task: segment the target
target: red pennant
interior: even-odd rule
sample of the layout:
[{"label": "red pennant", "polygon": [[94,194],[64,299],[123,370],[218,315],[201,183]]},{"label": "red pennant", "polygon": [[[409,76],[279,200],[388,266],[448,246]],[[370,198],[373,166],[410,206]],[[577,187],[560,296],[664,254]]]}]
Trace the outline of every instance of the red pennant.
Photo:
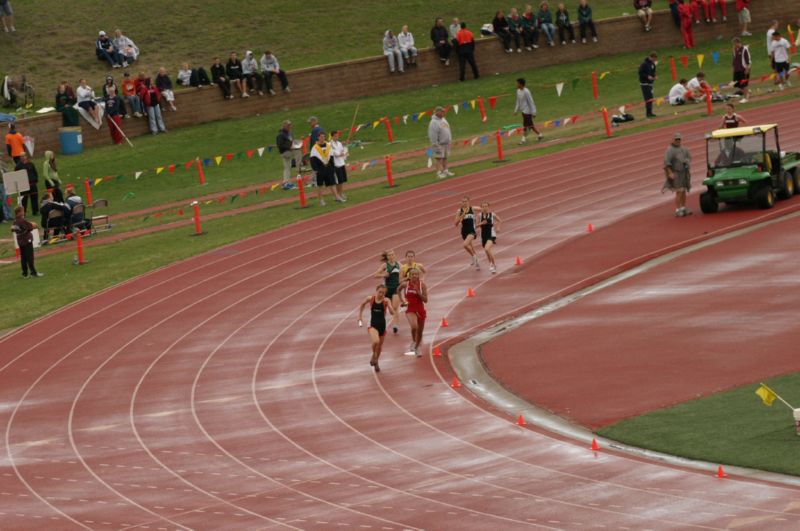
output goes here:
[{"label": "red pennant", "polygon": [[10,197],[7,197],[6,201],[9,206],[13,205],[13,198],[9,196]]},{"label": "red pennant", "polygon": [[218,198],[218,203],[224,203],[224,202],[226,199],[226,197],[224,196],[222,196]]},{"label": "red pennant", "polygon": [[358,169],[358,165],[351,165],[350,167],[350,171],[356,171]]},{"label": "red pennant", "polygon": [[489,97],[489,101],[490,109],[494,110],[497,101],[497,97],[495,96],[491,96],[493,97]]},{"label": "red pennant", "polygon": [[169,172],[174,174],[175,168],[175,164],[171,164],[173,165],[168,166],[168,170]]},{"label": "red pennant", "polygon": [[255,152],[256,151],[251,149],[246,151],[246,154],[248,158],[251,158]]},{"label": "red pennant", "polygon": [[463,145],[465,145],[465,146],[469,144],[471,140],[467,139],[463,141]]},{"label": "red pennant", "polygon": [[229,161],[234,157],[234,154],[230,153],[227,153],[225,156],[226,160]]},{"label": "red pennant", "polygon": [[112,176],[105,176],[103,179],[104,182],[107,182],[112,180]]},{"label": "red pennant", "polygon": [[680,60],[684,67],[684,68],[688,68],[688,63],[689,59],[688,56],[684,55],[682,56],[681,56]]},{"label": "red pennant", "polygon": [[394,123],[395,125],[399,125],[400,119],[400,118],[401,117],[398,116],[394,117]]},{"label": "red pennant", "polygon": [[183,216],[183,211],[182,209],[178,209],[178,216]]},{"label": "red pennant", "polygon": [[571,119],[573,124],[577,122],[579,117],[580,116],[576,115],[574,117],[573,115]]},{"label": "red pennant", "polygon": [[248,192],[242,191],[238,194],[240,198],[242,198],[246,197],[247,193]]},{"label": "red pennant", "polygon": [[267,186],[263,186],[260,190],[262,194],[266,194],[267,192],[269,187]]},{"label": "red pennant", "polygon": [[160,218],[162,215],[163,214],[159,212],[159,213],[154,214],[153,217],[156,218]]},{"label": "red pennant", "polygon": [[195,161],[193,160],[186,163],[185,162],[185,166],[186,170],[188,170],[194,165]]}]

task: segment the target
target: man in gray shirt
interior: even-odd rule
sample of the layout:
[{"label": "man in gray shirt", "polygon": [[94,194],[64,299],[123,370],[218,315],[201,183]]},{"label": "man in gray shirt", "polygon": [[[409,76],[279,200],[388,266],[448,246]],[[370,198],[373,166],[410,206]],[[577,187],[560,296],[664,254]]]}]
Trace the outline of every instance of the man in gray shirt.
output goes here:
[{"label": "man in gray shirt", "polygon": [[673,141],[667,149],[665,154],[664,163],[664,167],[666,178],[662,188],[662,192],[669,190],[675,192],[675,204],[676,208],[675,213],[675,217],[683,217],[691,214],[691,211],[686,209],[685,205],[687,193],[689,192],[691,187],[690,166],[691,157],[689,151],[682,146],[682,138],[681,134],[676,132],[673,136]]},{"label": "man in gray shirt", "polygon": [[434,159],[437,171],[437,176],[439,179],[456,175],[448,170],[448,159],[450,152],[452,137],[449,124],[444,117],[445,110],[442,106],[437,106],[428,128],[428,134],[432,147],[432,158]]},{"label": "man in gray shirt", "polygon": [[521,112],[523,116],[523,133],[522,138],[519,143],[521,145],[527,142],[527,131],[531,130],[537,134],[537,140],[541,141],[543,137],[542,133],[534,126],[534,118],[537,112],[535,104],[531,94],[530,90],[526,88],[526,80],[523,78],[517,78],[517,84],[515,114]]}]

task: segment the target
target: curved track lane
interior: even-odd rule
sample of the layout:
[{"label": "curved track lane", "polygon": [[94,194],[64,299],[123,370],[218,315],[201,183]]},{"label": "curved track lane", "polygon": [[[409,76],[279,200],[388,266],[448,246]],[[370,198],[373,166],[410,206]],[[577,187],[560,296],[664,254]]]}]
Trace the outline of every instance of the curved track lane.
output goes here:
[{"label": "curved track lane", "polygon": [[[0,338],[0,420],[4,429],[0,484],[0,527],[14,529],[61,528],[240,529],[395,529],[418,528],[501,529],[607,527],[636,529],[723,528],[735,521],[751,527],[794,528],[799,522],[792,489],[716,479],[623,456],[592,453],[549,434],[515,428],[508,420],[446,385],[452,373],[442,361],[429,356],[416,360],[400,355],[408,340],[405,322],[400,337],[387,337],[380,376],[369,371],[367,335],[355,325],[354,306],[375,287],[370,275],[382,248],[414,248],[429,271],[431,298],[427,339],[443,343],[568,286],[558,276],[538,285],[519,285],[512,258],[541,256],[584,234],[586,224],[609,225],[643,208],[664,208],[664,223],[673,223],[665,197],[659,194],[660,162],[669,132],[656,131],[555,154],[407,192],[288,227],[159,270],[96,295]],[[504,219],[498,250],[500,275],[470,270],[451,221],[461,195],[490,201]],[[703,131],[716,125],[716,119],[681,127],[691,149],[699,154]],[[762,110],[765,121],[796,111],[799,105],[780,104]],[[784,128],[783,146],[800,145],[800,130]],[[503,290],[504,298],[480,301],[482,287]],[[465,301],[467,287],[476,288],[480,297]],[[450,328],[436,326],[442,315],[450,316]]]}]

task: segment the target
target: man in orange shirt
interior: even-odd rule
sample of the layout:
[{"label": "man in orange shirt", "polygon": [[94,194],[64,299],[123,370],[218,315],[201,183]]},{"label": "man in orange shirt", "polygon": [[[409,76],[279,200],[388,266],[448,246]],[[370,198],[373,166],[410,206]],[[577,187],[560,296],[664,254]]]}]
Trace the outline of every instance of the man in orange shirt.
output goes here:
[{"label": "man in orange shirt", "polygon": [[14,123],[9,124],[9,132],[5,137],[6,148],[9,156],[13,159],[15,164],[19,163],[23,155],[27,153],[27,149],[25,146],[23,137],[20,133],[16,131],[16,127]]},{"label": "man in orange shirt", "polygon": [[466,23],[461,21],[461,28],[456,35],[456,39],[458,43],[458,52],[460,72],[460,81],[465,81],[465,66],[468,61],[472,69],[474,79],[478,79],[479,75],[477,66],[475,62],[474,53],[475,46],[473,33],[466,28]]}]

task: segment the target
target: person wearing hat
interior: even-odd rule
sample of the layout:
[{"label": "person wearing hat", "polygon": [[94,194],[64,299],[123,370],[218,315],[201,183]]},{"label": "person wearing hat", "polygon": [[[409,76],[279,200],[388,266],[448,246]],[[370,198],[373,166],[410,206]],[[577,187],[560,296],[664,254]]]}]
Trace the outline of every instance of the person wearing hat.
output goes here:
[{"label": "person wearing hat", "polygon": [[23,135],[17,131],[15,123],[11,122],[9,125],[9,132],[6,134],[5,139],[6,149],[8,154],[13,160],[15,164],[19,164],[23,155],[28,154],[28,149],[24,142]]},{"label": "person wearing hat", "polygon": [[112,41],[108,37],[105,31],[100,31],[96,43],[96,55],[99,60],[104,60],[108,62],[111,68],[119,68],[127,65],[123,57],[115,47]]},{"label": "person wearing hat", "polygon": [[669,190],[675,193],[675,217],[683,217],[691,214],[691,211],[686,209],[686,197],[691,187],[690,165],[691,157],[689,150],[682,146],[682,135],[677,132],[673,134],[673,141],[667,148],[664,159],[664,167],[666,179],[662,188],[662,193]]},{"label": "person wearing hat", "polygon": [[297,169],[298,177],[299,177],[302,160],[302,150],[295,146],[294,139],[291,131],[293,123],[289,120],[285,120],[282,124],[276,139],[276,144],[283,163],[283,167],[282,186],[284,190],[290,190],[295,187],[291,180],[291,170],[293,160]]},{"label": "person wearing hat", "polygon": [[441,106],[437,106],[434,111],[428,130],[429,139],[432,145],[432,157],[435,162],[438,178],[445,178],[449,176],[456,175],[448,170],[448,160],[452,136],[449,124],[444,117],[445,113],[445,109]]}]

